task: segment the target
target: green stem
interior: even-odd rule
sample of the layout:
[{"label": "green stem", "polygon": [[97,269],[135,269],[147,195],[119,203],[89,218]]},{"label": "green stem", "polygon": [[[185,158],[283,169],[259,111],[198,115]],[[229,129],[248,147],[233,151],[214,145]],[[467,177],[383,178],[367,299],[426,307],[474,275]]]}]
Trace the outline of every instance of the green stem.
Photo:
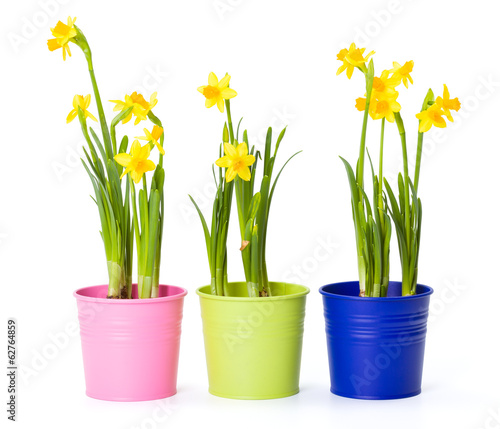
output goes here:
[{"label": "green stem", "polygon": [[383,154],[384,140],[385,122],[385,118],[386,117],[382,118],[381,127],[380,147],[379,160],[379,178],[378,183],[379,187],[378,192],[378,205],[380,212],[380,219],[382,230],[384,232],[385,224],[385,220],[383,214],[384,209],[383,192]]},{"label": "green stem", "polygon": [[402,145],[403,160],[404,174],[404,183],[405,191],[404,189],[405,217],[405,230],[407,243],[407,250],[409,255],[411,251],[410,248],[410,235],[411,231],[410,222],[411,215],[410,210],[410,206],[409,202],[410,198],[408,166],[407,146],[406,141],[405,130],[403,122],[399,112],[396,112],[395,115],[396,121],[398,128]]},{"label": "green stem", "polygon": [[414,184],[413,182],[416,193],[418,190],[419,179],[420,171],[422,153],[423,141],[424,134],[420,132],[418,134],[418,142],[417,146],[416,163],[415,167]]},{"label": "green stem", "polygon": [[364,157],[366,149],[366,136],[368,119],[370,103],[371,96],[373,83],[373,76],[368,73],[365,73],[366,87],[366,97],[365,110],[364,112],[360,147],[357,168],[356,172],[357,172],[356,178],[359,185],[361,189],[359,191],[360,195],[360,199],[363,205],[363,200],[362,189],[364,189],[363,179],[364,173]]},{"label": "green stem", "polygon": [[230,143],[234,145],[234,135],[232,121],[230,107],[230,100],[225,100],[226,111],[227,113],[228,125],[230,137]]}]

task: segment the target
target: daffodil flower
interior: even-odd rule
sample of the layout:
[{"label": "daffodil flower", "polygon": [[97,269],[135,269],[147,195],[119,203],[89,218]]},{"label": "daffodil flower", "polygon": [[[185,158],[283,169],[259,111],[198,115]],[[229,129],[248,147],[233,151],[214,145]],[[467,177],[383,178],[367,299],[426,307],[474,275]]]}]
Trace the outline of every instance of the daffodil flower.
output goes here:
[{"label": "daffodil flower", "polygon": [[218,109],[222,114],[224,111],[224,100],[228,100],[235,97],[238,93],[236,91],[228,87],[231,77],[227,74],[219,81],[216,75],[212,71],[208,78],[208,85],[199,87],[198,91],[204,95],[206,99],[205,104],[206,107],[209,108],[217,104]]},{"label": "daffodil flower", "polygon": [[[390,122],[393,123],[395,119],[394,112],[399,112],[401,109],[401,105],[397,102],[395,97],[393,98],[382,98],[380,99],[372,95],[370,103],[369,112],[371,118],[375,120],[385,118]],[[360,111],[364,111],[366,107],[366,98],[357,98],[355,108]]]},{"label": "daffodil flower", "polygon": [[91,95],[89,94],[84,97],[81,95],[75,95],[73,99],[73,110],[71,110],[67,117],[66,122],[69,123],[75,119],[78,115],[78,107],[80,107],[84,114],[85,118],[88,117],[97,122],[97,119],[86,109],[89,107],[91,99]]},{"label": "daffodil flower", "polygon": [[345,69],[348,79],[350,79],[356,66],[362,70],[364,70],[366,61],[376,52],[372,51],[367,55],[363,57],[366,48],[357,48],[353,42],[348,49],[341,49],[337,55],[337,59],[343,62],[337,71],[337,75],[341,74]]},{"label": "daffodil flower", "polygon": [[387,99],[375,100],[371,102],[370,107],[370,115],[374,120],[385,118],[390,122],[393,123],[395,119],[394,112],[399,112],[401,109],[401,105],[394,99],[389,98]]},{"label": "daffodil flower", "polygon": [[408,88],[408,80],[413,85],[413,80],[410,74],[413,69],[414,63],[412,60],[406,62],[402,67],[398,62],[393,62],[393,69],[390,70],[391,73],[393,73],[392,78],[396,79],[400,82],[402,81],[406,88]]},{"label": "daffodil flower", "polygon": [[251,175],[249,167],[255,162],[255,157],[248,154],[248,149],[246,143],[241,143],[236,147],[228,143],[224,143],[224,150],[225,156],[216,160],[216,165],[222,168],[226,168],[226,181],[230,182],[238,175],[242,180],[248,181],[251,179]]},{"label": "daffodil flower", "polygon": [[450,99],[450,93],[445,83],[444,86],[443,97],[437,96],[435,103],[440,109],[442,109],[449,121],[453,122],[453,119],[450,110],[458,111],[461,107],[461,103],[459,102],[458,98]]},{"label": "daffodil flower", "polygon": [[158,141],[162,135],[164,130],[163,129],[163,128],[156,125],[154,125],[154,126],[151,132],[149,132],[145,127],[144,130],[145,136],[141,137],[135,137],[136,139],[148,141],[151,144],[156,146],[161,154],[165,156],[165,152],[163,148],[159,143]]},{"label": "daffodil flower", "polygon": [[139,183],[144,173],[155,169],[155,165],[152,161],[148,159],[150,154],[150,145],[148,144],[141,146],[138,140],[135,140],[132,145],[130,154],[122,153],[115,155],[114,160],[119,164],[125,168],[125,169],[120,177],[120,179],[130,172],[132,180],[136,183]]},{"label": "daffodil flower", "polygon": [[125,95],[125,101],[117,100],[109,100],[112,102],[117,104],[112,111],[122,111],[127,109],[133,106],[131,113],[127,117],[123,119],[122,123],[124,124],[130,121],[133,115],[136,117],[134,124],[135,126],[141,121],[146,119],[149,112],[158,103],[156,98],[157,94],[155,91],[151,96],[149,102],[146,101],[142,94],[136,93],[138,92],[134,92],[130,95]]},{"label": "daffodil flower", "polygon": [[77,30],[73,27],[76,20],[76,16],[75,18],[68,17],[67,25],[60,21],[56,25],[54,28],[51,28],[51,33],[56,38],[47,40],[48,50],[53,51],[62,48],[63,60],[67,59],[66,58],[66,53],[71,56],[69,45],[68,46],[69,41],[77,35]]},{"label": "daffodil flower", "polygon": [[397,98],[398,93],[394,88],[399,85],[401,81],[397,79],[392,76],[389,78],[390,71],[384,70],[380,77],[374,77],[373,81],[372,90],[373,90],[372,94],[379,99]]},{"label": "daffodil flower", "polygon": [[435,103],[425,110],[415,115],[420,120],[419,131],[421,133],[427,132],[433,125],[440,128],[446,128],[446,123],[443,117],[444,113],[442,109]]}]

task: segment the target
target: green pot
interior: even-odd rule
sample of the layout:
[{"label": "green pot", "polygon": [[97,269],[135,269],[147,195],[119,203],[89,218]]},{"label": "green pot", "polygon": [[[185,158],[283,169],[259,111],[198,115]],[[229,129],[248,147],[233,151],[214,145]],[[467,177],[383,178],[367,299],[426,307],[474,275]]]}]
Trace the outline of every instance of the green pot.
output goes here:
[{"label": "green pot", "polygon": [[200,299],[210,393],[217,396],[235,399],[271,399],[289,396],[298,393],[306,296],[310,291],[307,287],[286,283],[270,282],[272,297],[258,298],[248,298],[245,282],[229,283],[230,296],[216,296],[210,294],[210,286],[201,287],[197,291]]}]

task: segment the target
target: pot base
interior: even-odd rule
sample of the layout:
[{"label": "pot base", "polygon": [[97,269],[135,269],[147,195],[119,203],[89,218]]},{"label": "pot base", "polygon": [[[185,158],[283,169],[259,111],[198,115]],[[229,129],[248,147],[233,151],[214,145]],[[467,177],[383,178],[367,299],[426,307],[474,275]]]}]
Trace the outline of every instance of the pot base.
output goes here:
[{"label": "pot base", "polygon": [[228,399],[245,400],[263,400],[276,399],[288,397],[293,396],[299,393],[299,389],[290,392],[277,395],[270,395],[248,396],[243,396],[227,395],[220,393],[215,392],[209,389],[209,393],[215,396]]},{"label": "pot base", "polygon": [[421,393],[421,389],[418,390],[412,393],[400,395],[377,396],[352,395],[330,389],[330,392],[335,395],[343,397],[352,399],[369,400],[387,400],[402,399],[417,396]]},{"label": "pot base", "polygon": [[114,398],[101,396],[99,395],[94,395],[86,391],[86,396],[93,399],[106,401],[113,402],[141,402],[157,400],[165,399],[173,396],[177,393],[176,389],[175,391],[169,393],[149,396],[143,396],[139,399],[132,397]]}]

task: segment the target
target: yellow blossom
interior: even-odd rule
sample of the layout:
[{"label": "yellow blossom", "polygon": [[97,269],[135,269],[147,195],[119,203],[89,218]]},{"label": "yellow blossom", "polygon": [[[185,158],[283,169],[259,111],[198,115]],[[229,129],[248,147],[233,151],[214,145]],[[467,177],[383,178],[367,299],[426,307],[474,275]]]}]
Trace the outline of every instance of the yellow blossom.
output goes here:
[{"label": "yellow blossom", "polygon": [[[371,118],[375,120],[385,118],[390,122],[394,122],[394,112],[399,112],[401,108],[400,104],[397,102],[395,97],[391,98],[383,98],[379,99],[372,94],[369,109],[369,113]],[[355,106],[357,110],[362,111],[366,110],[366,98],[357,98]]]},{"label": "yellow blossom", "polygon": [[389,98],[380,100],[374,99],[370,104],[370,116],[374,119],[380,119],[385,118],[391,123],[395,121],[394,112],[400,112],[401,108],[400,104],[394,99]]},{"label": "yellow blossom", "polygon": [[76,16],[75,18],[68,17],[67,25],[60,21],[59,20],[55,27],[51,29],[52,35],[56,38],[47,40],[48,50],[53,51],[62,48],[63,60],[67,59],[66,58],[66,53],[71,56],[69,45],[68,46],[69,41],[77,35],[77,30],[73,27],[76,20]]},{"label": "yellow blossom", "polygon": [[445,83],[444,85],[443,97],[437,96],[435,103],[440,109],[442,109],[447,118],[453,123],[453,119],[450,110],[459,111],[461,104],[458,98],[450,99],[449,91]]},{"label": "yellow blossom", "polygon": [[69,123],[73,120],[78,116],[78,108],[79,106],[82,110],[86,119],[88,117],[97,122],[97,119],[86,109],[89,107],[91,99],[91,95],[89,94],[84,97],[81,95],[75,95],[73,99],[73,110],[69,113],[65,122]]},{"label": "yellow blossom", "polygon": [[415,115],[420,121],[419,132],[423,133],[428,131],[433,125],[440,128],[446,128],[446,123],[443,117],[444,113],[438,104],[433,104],[425,110]]},{"label": "yellow blossom", "polygon": [[227,74],[219,81],[216,75],[212,71],[208,78],[208,85],[199,87],[198,91],[204,95],[206,99],[205,104],[206,107],[209,108],[216,104],[220,112],[223,113],[224,111],[224,100],[229,100],[237,95],[236,91],[230,88],[229,87],[229,82],[231,77]]},{"label": "yellow blossom", "polygon": [[151,132],[149,132],[145,127],[144,130],[145,136],[141,137],[134,137],[137,139],[141,140],[145,140],[156,146],[161,154],[165,156],[165,152],[163,148],[158,141],[162,135],[164,130],[163,129],[163,128],[156,125],[155,124]]},{"label": "yellow blossom", "polygon": [[224,143],[224,150],[225,156],[216,161],[216,165],[223,168],[226,168],[226,181],[231,182],[237,175],[245,181],[249,181],[251,178],[251,173],[249,168],[255,161],[255,157],[248,154],[248,149],[246,143],[241,143],[236,147],[228,143]]},{"label": "yellow blossom", "polygon": [[144,173],[155,169],[155,165],[152,161],[148,159],[150,154],[150,145],[148,144],[141,146],[138,140],[135,140],[132,145],[130,154],[122,153],[115,155],[114,160],[119,164],[125,168],[125,169],[120,177],[120,179],[130,172],[132,180],[137,184],[141,179]]},{"label": "yellow blossom", "polygon": [[413,84],[413,80],[410,74],[413,69],[414,63],[412,60],[406,62],[402,67],[398,62],[393,62],[393,68],[389,71],[393,73],[392,78],[397,79],[401,84],[401,80],[407,89],[408,87],[408,81]]},{"label": "yellow blossom", "polygon": [[133,106],[133,109],[127,117],[123,119],[122,123],[124,124],[131,120],[133,115],[136,117],[134,124],[135,126],[141,121],[146,119],[149,112],[158,102],[156,98],[157,94],[155,91],[151,96],[149,102],[146,101],[142,94],[136,93],[138,92],[134,92],[130,95],[125,95],[125,101],[117,100],[109,100],[112,102],[117,104],[112,111],[122,111],[127,109]]},{"label": "yellow blossom", "polygon": [[384,70],[380,77],[374,77],[373,81],[372,90],[372,94],[379,99],[397,98],[398,93],[394,88],[399,85],[400,81],[394,78],[393,77],[389,78],[390,71]]},{"label": "yellow blossom", "polygon": [[361,97],[356,99],[356,103],[355,105],[356,109],[360,111],[364,111],[366,107],[366,98],[363,98]]},{"label": "yellow blossom", "polygon": [[337,71],[337,75],[341,74],[345,69],[348,79],[350,79],[353,73],[355,67],[363,69],[367,60],[376,52],[372,51],[367,55],[363,56],[366,48],[357,48],[353,42],[348,49],[341,49],[337,55],[337,59],[343,62]]}]

